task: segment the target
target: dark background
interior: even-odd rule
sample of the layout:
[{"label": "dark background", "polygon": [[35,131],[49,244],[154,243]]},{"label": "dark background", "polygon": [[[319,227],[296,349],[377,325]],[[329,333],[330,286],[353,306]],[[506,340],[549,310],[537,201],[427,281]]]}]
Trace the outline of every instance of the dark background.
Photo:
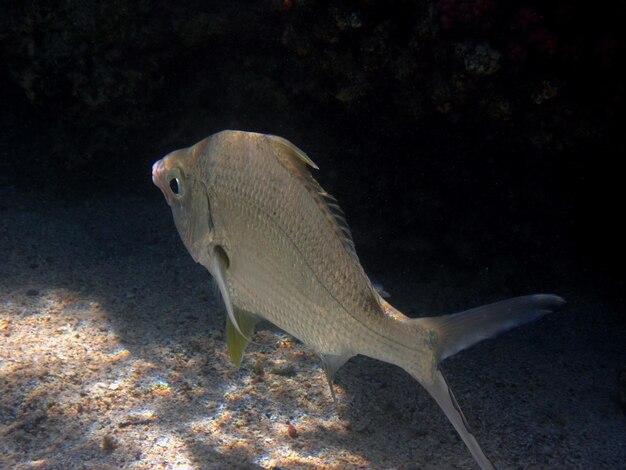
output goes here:
[{"label": "dark background", "polygon": [[560,291],[578,283],[621,299],[624,286],[623,172],[624,144],[624,45],[621,34],[626,17],[624,2],[460,0],[404,1],[333,1],[303,0],[213,1],[19,1],[2,0],[0,20],[0,185],[51,200],[139,196],[163,201],[150,179],[150,165],[172,149],[184,147],[222,129],[243,129],[282,135],[306,151],[321,169],[316,176],[327,190],[336,195],[347,214],[361,257],[374,273],[390,270],[450,284],[485,283],[485,290],[501,297],[536,291]]}]

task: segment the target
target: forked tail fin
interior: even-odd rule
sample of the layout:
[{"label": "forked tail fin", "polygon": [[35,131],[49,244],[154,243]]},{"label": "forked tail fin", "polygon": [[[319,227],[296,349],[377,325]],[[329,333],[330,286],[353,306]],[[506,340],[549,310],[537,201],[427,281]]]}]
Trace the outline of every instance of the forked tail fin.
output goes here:
[{"label": "forked tail fin", "polygon": [[435,400],[444,412],[462,439],[476,461],[483,470],[496,468],[484,453],[470,429],[463,413],[458,404],[441,371],[437,370],[431,383],[420,382]]},{"label": "forked tail fin", "polygon": [[546,294],[536,294],[513,298],[482,306],[458,313],[436,317],[421,318],[417,320],[426,327],[431,328],[437,334],[438,358],[439,362],[481,341],[495,336],[501,333],[539,318],[563,305],[565,301],[559,296]]},{"label": "forked tail fin", "polygon": [[[434,352],[437,364],[446,358],[482,340],[541,317],[564,304],[564,300],[556,295],[538,294],[514,298],[472,309],[464,312],[437,317],[421,318],[413,320],[434,333],[436,348]],[[423,385],[437,402],[453,425],[477,462],[482,469],[495,469],[493,465],[483,452],[474,436],[470,431],[464,416],[441,371],[438,368],[426,377],[408,369],[408,372]]]}]

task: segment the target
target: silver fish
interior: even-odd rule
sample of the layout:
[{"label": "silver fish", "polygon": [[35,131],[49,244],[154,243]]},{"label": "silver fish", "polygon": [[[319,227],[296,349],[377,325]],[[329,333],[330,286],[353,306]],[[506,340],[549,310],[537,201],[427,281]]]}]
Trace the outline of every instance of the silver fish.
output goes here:
[{"label": "silver fish", "polygon": [[153,182],[161,189],[171,209],[180,237],[194,260],[207,268],[216,282],[227,309],[227,341],[231,359],[238,366],[257,322],[264,318],[291,334],[316,351],[321,358],[333,397],[333,377],[337,370],[353,356],[360,354],[400,366],[424,386],[446,414],[479,465],[484,469],[494,468],[469,430],[462,412],[438,367],[441,361],[480,341],[545,315],[564,303],[559,296],[542,294],[519,297],[445,316],[410,319],[381,298],[362,268],[345,218],[336,200],[321,188],[308,170],[318,168],[304,152],[286,140],[276,136],[238,131],[223,131],[207,138],[188,148],[175,151],[155,163],[152,169]]}]

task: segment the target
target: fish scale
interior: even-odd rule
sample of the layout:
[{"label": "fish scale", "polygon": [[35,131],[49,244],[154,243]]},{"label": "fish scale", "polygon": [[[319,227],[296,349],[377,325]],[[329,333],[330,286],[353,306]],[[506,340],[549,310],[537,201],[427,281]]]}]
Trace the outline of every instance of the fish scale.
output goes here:
[{"label": "fish scale", "polygon": [[[264,318],[287,330],[295,331],[296,336],[322,353],[337,354],[347,345],[336,332],[344,329],[347,320],[343,320],[341,309],[337,302],[318,281],[314,273],[296,250],[293,243],[279,230],[272,230],[275,226],[267,224],[258,224],[252,237],[238,236],[237,244],[231,243],[227,246],[227,253],[237,250],[237,256],[232,256],[232,266],[227,275],[233,290],[233,302],[240,304],[242,309],[252,312],[264,312]],[[249,207],[232,208],[246,215],[247,220],[256,217],[256,209]],[[255,290],[246,289],[248,295],[240,295],[240,286],[244,286],[257,284],[262,280],[267,280]],[[232,222],[227,227],[236,232],[245,229]],[[320,322],[311,312],[317,311],[323,314],[324,321]],[[266,293],[262,296],[257,295],[260,291]],[[228,202],[229,205],[238,206],[233,202]],[[243,219],[234,219],[243,223]]]},{"label": "fish scale", "polygon": [[494,468],[469,429],[462,412],[439,367],[441,361],[482,340],[541,317],[562,305],[565,301],[556,295],[536,294],[513,298],[450,315],[409,319],[379,296],[360,264],[348,226],[336,200],[326,193],[311,175],[309,169],[317,167],[303,151],[281,137],[241,131],[223,131],[205,139],[190,148],[175,151],[153,164],[152,179],[163,193],[171,210],[181,239],[195,261],[205,266],[213,277],[223,299],[227,313],[227,342],[231,358],[238,367],[257,322],[262,319],[268,320],[313,348],[322,360],[333,398],[332,380],[337,370],[354,355],[361,354],[402,367],[426,389],[442,409],[481,468]]},{"label": "fish scale", "polygon": [[[286,180],[289,173],[272,156],[265,153],[262,158],[256,158],[246,165],[240,162],[245,159],[245,154],[227,160],[227,164],[216,163],[216,171],[212,172],[210,182],[215,182],[215,200],[225,208],[223,213],[238,214],[236,218],[231,217],[223,222],[229,245],[234,247],[228,251],[233,252],[232,257],[243,257],[232,244],[241,242],[246,236],[254,237],[254,243],[265,243],[264,249],[257,251],[270,259],[283,259],[283,269],[287,270],[294,259],[304,258],[316,276],[318,281],[348,311],[357,311],[377,319],[381,316],[380,306],[376,302],[370,286],[361,269],[344,249],[343,245],[325,219],[315,216],[318,208],[305,189],[293,177],[283,186],[281,191],[270,191],[256,175],[266,173],[269,181],[276,179]],[[257,222],[268,216],[273,219],[273,226],[280,227],[281,231],[259,232],[262,225]],[[242,206],[229,208],[229,201],[240,200],[243,204],[258,207],[258,212],[243,215]],[[289,252],[277,249],[277,240],[285,236],[293,245],[296,250]],[[307,316],[309,305],[292,305],[295,315]],[[252,232],[241,226],[234,226],[234,221],[242,218],[257,228]],[[342,323],[341,312],[336,312],[329,316],[329,322]],[[293,286],[294,290],[309,291],[314,287],[302,284]],[[329,350],[328,345],[313,345],[319,351]],[[277,286],[284,295],[286,286]],[[244,181],[252,181],[252,185],[245,185]],[[257,257],[256,252],[248,257]],[[280,322],[276,317],[270,320]],[[285,200],[291,202],[287,207]]]}]

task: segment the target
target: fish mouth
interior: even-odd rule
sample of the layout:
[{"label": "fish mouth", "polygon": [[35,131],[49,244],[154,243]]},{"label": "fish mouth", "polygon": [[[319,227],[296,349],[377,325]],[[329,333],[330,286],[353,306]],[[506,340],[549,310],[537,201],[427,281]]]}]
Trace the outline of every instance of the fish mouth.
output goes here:
[{"label": "fish mouth", "polygon": [[166,190],[165,181],[166,171],[165,164],[163,158],[154,163],[152,167],[152,180],[155,185],[160,189],[163,194],[165,198],[167,203],[171,206],[171,201],[167,191]]},{"label": "fish mouth", "polygon": [[162,184],[164,169],[164,163],[162,159],[155,162],[152,167],[152,180],[154,184],[160,188],[162,188]]}]

